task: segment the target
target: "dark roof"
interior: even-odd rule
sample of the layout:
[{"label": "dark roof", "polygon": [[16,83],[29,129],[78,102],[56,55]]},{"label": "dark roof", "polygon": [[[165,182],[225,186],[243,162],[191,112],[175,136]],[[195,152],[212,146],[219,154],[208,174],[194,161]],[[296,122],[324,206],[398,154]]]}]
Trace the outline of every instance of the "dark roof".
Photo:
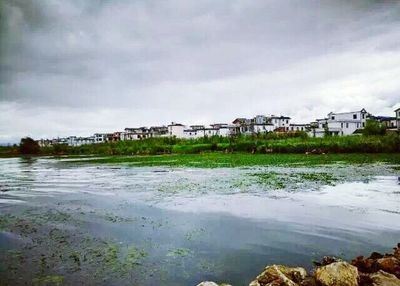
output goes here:
[{"label": "dark roof", "polygon": [[396,120],[396,117],[388,116],[372,116],[371,118],[381,121],[385,121]]},{"label": "dark roof", "polygon": [[292,119],[290,117],[284,116],[272,116],[269,118],[274,119]]}]

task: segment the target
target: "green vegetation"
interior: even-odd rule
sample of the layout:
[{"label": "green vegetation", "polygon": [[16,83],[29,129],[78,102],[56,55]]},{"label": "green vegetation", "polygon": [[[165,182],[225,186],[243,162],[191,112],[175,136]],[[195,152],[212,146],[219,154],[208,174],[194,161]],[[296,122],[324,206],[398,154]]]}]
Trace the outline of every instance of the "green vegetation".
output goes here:
[{"label": "green vegetation", "polygon": [[[56,145],[49,147],[40,148],[39,154],[36,148],[31,146],[25,151],[26,139],[21,140],[20,150],[19,154],[60,155],[98,155],[102,156],[119,155],[150,155],[173,154],[196,154],[213,152],[228,153],[236,152],[265,154],[266,153],[314,153],[318,154],[327,153],[393,153],[400,152],[400,135],[396,133],[391,133],[384,135],[373,135],[382,133],[380,130],[381,126],[377,126],[373,121],[368,121],[366,130],[364,135],[346,136],[341,137],[335,136],[330,136],[322,138],[314,138],[308,137],[306,133],[302,132],[290,133],[275,133],[261,134],[252,136],[222,137],[217,136],[194,139],[182,139],[166,137],[164,138],[152,138],[140,140],[111,142],[99,144],[92,144],[73,147],[65,145]],[[14,147],[2,147],[0,150],[0,156],[9,156],[18,154]]]},{"label": "green vegetation", "polygon": [[141,155],[172,154],[195,154],[209,152],[223,152],[228,153],[233,152],[262,153],[304,153],[308,152],[317,153],[359,153],[400,152],[400,136],[397,134],[390,134],[383,136],[352,136],[317,138],[310,138],[304,133],[299,132],[295,134],[278,134],[272,133],[260,136],[241,136],[232,138],[220,137],[201,138],[192,140],[171,138],[155,138],[133,141],[123,141],[100,144],[85,145],[77,147],[72,147],[60,145],[42,149],[42,154],[53,155],[61,154],[78,155]]},{"label": "green vegetation", "polygon": [[176,249],[171,249],[167,252],[166,256],[169,257],[183,257],[192,255],[192,251],[190,249],[184,248],[174,248]]},{"label": "green vegetation", "polygon": [[366,122],[365,128],[363,130],[363,134],[367,136],[374,135],[385,135],[386,131],[386,126],[382,123],[381,123],[376,120],[372,119],[368,119]]},{"label": "green vegetation", "polygon": [[64,277],[59,275],[47,275],[47,276],[36,278],[33,279],[33,285],[37,286],[48,285],[53,285],[55,286],[62,285],[64,281]]},{"label": "green vegetation", "polygon": [[289,187],[292,189],[298,188],[306,183],[312,182],[321,185],[334,185],[340,179],[335,176],[331,174],[324,172],[316,172],[312,173],[308,172],[292,172],[288,173],[284,172],[269,172],[265,173],[255,173],[250,176],[256,177],[258,182],[259,183],[272,189],[284,189]]},{"label": "green vegetation", "polygon": [[400,153],[392,154],[360,154],[356,153],[350,154],[326,154],[322,155],[290,154],[260,154],[238,153],[229,154],[221,153],[205,153],[203,154],[180,154],[164,155],[142,156],[114,156],[91,158],[79,158],[69,161],[72,163],[93,163],[118,164],[123,163],[135,166],[148,166],[207,167],[211,168],[222,167],[264,166],[278,166],[291,165],[304,166],[339,163],[353,163],[358,164],[380,162],[385,162],[395,164],[400,164]]},{"label": "green vegetation", "polygon": [[39,145],[36,141],[29,137],[25,137],[27,138],[22,138],[19,147],[19,153],[25,155],[36,155],[40,153],[40,149]]}]

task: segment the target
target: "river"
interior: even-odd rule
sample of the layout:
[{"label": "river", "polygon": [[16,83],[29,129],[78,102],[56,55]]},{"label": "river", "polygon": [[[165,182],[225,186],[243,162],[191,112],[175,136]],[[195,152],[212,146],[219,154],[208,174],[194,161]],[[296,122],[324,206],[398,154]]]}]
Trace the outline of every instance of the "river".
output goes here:
[{"label": "river", "polygon": [[319,260],[325,255],[332,255],[347,259],[374,251],[389,252],[400,240],[400,189],[398,168],[383,163],[365,164],[337,164],[308,167],[301,166],[218,168],[135,167],[124,165],[75,163],[68,159],[38,158],[0,158],[0,269],[1,279],[5,285],[36,284],[41,285],[196,285],[201,281],[210,280],[246,286],[267,264],[299,265],[311,269],[313,260]]}]

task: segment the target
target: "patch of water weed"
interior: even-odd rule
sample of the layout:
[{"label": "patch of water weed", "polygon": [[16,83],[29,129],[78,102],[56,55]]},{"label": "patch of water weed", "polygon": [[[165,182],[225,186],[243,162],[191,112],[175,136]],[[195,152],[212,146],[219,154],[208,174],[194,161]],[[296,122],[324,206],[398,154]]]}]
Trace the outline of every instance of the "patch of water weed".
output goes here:
[{"label": "patch of water weed", "polygon": [[307,184],[311,186],[315,187],[315,185],[335,185],[338,180],[339,180],[337,176],[324,172],[281,172],[269,171],[271,172],[259,173],[254,173],[249,176],[256,177],[257,184],[261,184],[269,189],[297,189]]},{"label": "patch of water weed", "polygon": [[147,254],[144,250],[139,248],[135,246],[129,246],[123,263],[124,267],[128,269],[128,270],[133,268],[134,266],[139,265],[142,259],[147,256]]},{"label": "patch of water weed", "polygon": [[123,276],[128,274],[137,266],[142,264],[142,260],[147,256],[147,252],[145,250],[133,245],[128,246],[126,250],[119,245],[115,243],[105,243],[104,247],[96,248],[92,249],[92,252],[96,261],[97,261],[98,269],[95,275],[99,277],[118,276]]},{"label": "patch of water weed", "polygon": [[187,248],[176,248],[168,250],[168,251],[166,255],[168,257],[172,257],[174,258],[179,257],[183,257],[192,256],[193,255],[193,251]]},{"label": "patch of water weed", "polygon": [[206,230],[204,228],[200,228],[188,232],[185,236],[186,239],[190,241],[193,240],[200,238],[204,236]]},{"label": "patch of water weed", "polygon": [[316,172],[314,173],[298,173],[294,174],[296,175],[301,179],[306,181],[310,181],[319,182],[329,185],[334,185],[335,182],[338,181],[338,178],[331,174],[323,172]]},{"label": "patch of water weed", "polygon": [[270,172],[266,173],[258,173],[250,174],[250,176],[252,176],[256,177],[258,183],[269,187],[273,189],[284,189],[286,186],[285,182],[286,180],[287,174],[280,174],[276,172]]},{"label": "patch of water weed", "polygon": [[62,285],[64,282],[64,277],[59,275],[48,275],[46,276],[34,278],[31,283],[35,286],[51,286],[49,285],[55,286]]},{"label": "patch of water weed", "polygon": [[9,214],[4,214],[6,215],[0,215],[0,231],[9,230],[9,228],[10,226],[15,224],[15,221],[18,219],[14,216]]},{"label": "patch of water weed", "polygon": [[101,216],[104,218],[104,219],[113,223],[131,222],[135,221],[131,218],[127,218],[113,214],[113,213],[108,212]]},{"label": "patch of water weed", "polygon": [[24,217],[28,217],[33,220],[38,222],[45,223],[50,223],[48,222],[57,223],[61,223],[72,222],[73,220],[72,216],[70,214],[56,210],[51,210],[43,211],[40,209],[29,209],[31,210],[26,210],[24,213]]}]

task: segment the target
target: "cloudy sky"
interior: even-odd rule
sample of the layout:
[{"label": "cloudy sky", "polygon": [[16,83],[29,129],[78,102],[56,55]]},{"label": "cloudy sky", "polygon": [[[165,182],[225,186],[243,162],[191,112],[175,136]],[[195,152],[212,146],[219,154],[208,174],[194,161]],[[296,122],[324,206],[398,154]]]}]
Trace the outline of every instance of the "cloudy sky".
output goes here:
[{"label": "cloudy sky", "polygon": [[230,0],[161,1],[49,0],[0,0],[0,142],[14,142],[27,135],[37,138],[70,135],[89,135],[95,132],[122,130],[126,127],[167,124],[172,121],[195,123],[230,122],[236,117],[249,117],[258,114],[282,114],[291,116],[298,123],[308,122],[329,112],[358,110],[364,107],[371,113],[394,116],[393,109],[400,104],[400,1],[296,0],[244,1]]}]

